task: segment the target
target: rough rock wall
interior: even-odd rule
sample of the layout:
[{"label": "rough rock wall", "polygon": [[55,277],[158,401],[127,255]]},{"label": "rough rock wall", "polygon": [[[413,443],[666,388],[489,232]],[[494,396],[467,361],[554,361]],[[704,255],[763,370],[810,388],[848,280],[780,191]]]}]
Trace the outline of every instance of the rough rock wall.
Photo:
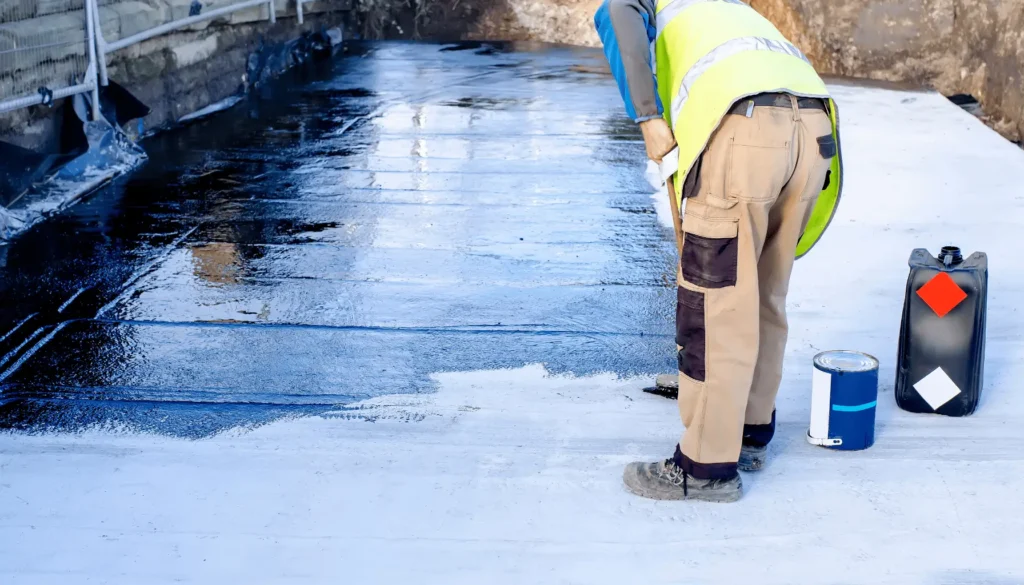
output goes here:
[{"label": "rough rock wall", "polygon": [[[931,86],[944,94],[969,93],[980,100],[991,125],[1011,140],[1020,141],[1024,135],[1024,0],[750,0],[751,5],[775,23],[786,36],[803,49],[822,73]],[[485,2],[490,5],[468,37],[479,39],[535,40],[593,46],[599,43],[590,21],[602,0],[502,0]]]},{"label": "rough rock wall", "polygon": [[993,126],[1011,140],[1020,141],[1024,133],[1024,0],[845,0],[841,2],[826,2],[819,0],[752,0],[751,5],[774,21],[785,34],[806,50],[819,69],[832,74],[928,85],[946,94],[969,93],[979,99]]},{"label": "rough rock wall", "polygon": [[489,2],[490,6],[484,13],[470,34],[471,38],[483,40],[528,40],[589,46],[597,46],[599,41],[591,20],[603,0],[505,0],[494,2]]}]

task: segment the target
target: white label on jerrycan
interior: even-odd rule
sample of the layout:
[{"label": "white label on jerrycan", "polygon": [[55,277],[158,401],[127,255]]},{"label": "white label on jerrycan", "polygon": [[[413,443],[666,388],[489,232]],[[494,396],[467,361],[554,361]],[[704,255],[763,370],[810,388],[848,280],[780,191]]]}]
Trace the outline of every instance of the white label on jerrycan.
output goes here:
[{"label": "white label on jerrycan", "polygon": [[812,379],[811,416],[809,431],[810,437],[818,439],[827,439],[829,431],[829,421],[831,406],[831,384],[832,378],[831,374],[812,366]]},{"label": "white label on jerrycan", "polygon": [[918,382],[912,386],[933,410],[937,410],[962,392],[940,366],[938,367]]}]

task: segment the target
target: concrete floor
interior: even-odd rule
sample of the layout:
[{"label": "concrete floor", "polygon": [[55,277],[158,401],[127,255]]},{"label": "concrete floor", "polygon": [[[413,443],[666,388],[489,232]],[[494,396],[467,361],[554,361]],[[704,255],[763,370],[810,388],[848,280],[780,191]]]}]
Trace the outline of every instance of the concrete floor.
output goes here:
[{"label": "concrete floor", "polygon": [[[1015,255],[1024,218],[1024,154],[938,95],[838,85],[848,174],[844,202],[822,243],[798,265],[792,286],[790,342],[771,464],[761,474],[744,476],[748,495],[731,506],[643,501],[624,493],[619,476],[626,461],[668,457],[681,431],[674,403],[639,391],[672,364],[673,242],[644,175],[642,147],[594,50],[514,51],[504,46],[387,44],[358,47],[350,56],[223,115],[147,142],[148,166],[18,239],[0,265],[0,401],[0,564],[0,582],[507,583],[1024,583],[1019,541],[1024,483],[1024,396],[1014,390],[1024,371],[1024,317],[1017,307],[1024,283]],[[992,268],[985,394],[979,413],[963,420],[898,411],[891,396],[896,339],[910,249],[952,244],[989,253]],[[807,445],[811,355],[838,346],[868,351],[882,359],[877,445],[862,453],[839,453]]]}]

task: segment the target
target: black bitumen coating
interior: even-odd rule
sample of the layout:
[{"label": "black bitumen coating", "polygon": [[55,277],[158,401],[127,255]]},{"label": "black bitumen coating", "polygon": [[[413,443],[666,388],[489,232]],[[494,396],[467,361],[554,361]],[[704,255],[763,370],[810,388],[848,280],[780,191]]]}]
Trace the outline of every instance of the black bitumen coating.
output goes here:
[{"label": "black bitumen coating", "polygon": [[674,369],[673,235],[658,223],[644,172],[643,147],[597,51],[490,44],[457,46],[387,43],[351,45],[346,55],[293,73],[228,112],[145,140],[147,164],[21,236],[0,254],[0,427],[26,432],[71,431],[98,426],[197,437],[289,416],[311,415],[379,394],[436,391],[430,373],[512,367],[541,362],[557,373],[653,374]]}]

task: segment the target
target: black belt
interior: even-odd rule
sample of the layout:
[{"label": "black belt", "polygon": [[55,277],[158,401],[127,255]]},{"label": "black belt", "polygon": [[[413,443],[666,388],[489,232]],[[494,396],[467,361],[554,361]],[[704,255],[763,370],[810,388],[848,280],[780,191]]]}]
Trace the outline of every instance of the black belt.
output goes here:
[{"label": "black belt", "polygon": [[[791,98],[789,94],[777,93],[763,93],[742,100],[738,102],[730,109],[729,114],[740,115],[748,115],[752,113],[753,107],[777,107],[792,108]],[[813,109],[827,112],[828,111],[824,101],[817,98],[797,98],[797,104],[800,109]]]}]

